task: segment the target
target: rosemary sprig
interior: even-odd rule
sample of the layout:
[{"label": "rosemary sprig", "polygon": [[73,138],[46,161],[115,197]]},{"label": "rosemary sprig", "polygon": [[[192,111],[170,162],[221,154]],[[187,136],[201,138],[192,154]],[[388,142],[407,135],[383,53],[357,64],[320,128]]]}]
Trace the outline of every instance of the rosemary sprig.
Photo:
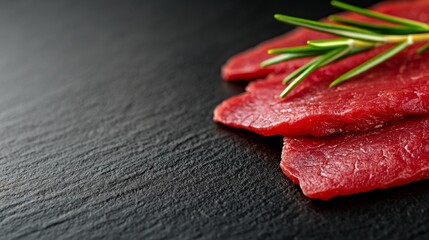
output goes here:
[{"label": "rosemary sprig", "polygon": [[[268,66],[292,59],[315,56],[318,56],[311,61],[294,71],[283,80],[283,84],[289,84],[280,95],[282,99],[310,74],[318,69],[331,63],[360,52],[366,51],[387,43],[394,43],[395,46],[351,70],[333,81],[329,87],[333,87],[367,71],[384,62],[396,55],[412,44],[418,42],[429,42],[429,25],[425,23],[420,22],[388,15],[361,8],[338,1],[332,1],[331,4],[336,7],[390,23],[390,25],[384,24],[376,24],[352,20],[346,18],[335,16],[330,16],[330,20],[344,25],[337,25],[329,23],[325,23],[299,18],[278,14],[274,16],[277,20],[290,24],[336,35],[343,38],[320,40],[309,40],[306,46],[272,49],[267,52],[270,54],[280,54],[261,63],[262,68]],[[419,49],[417,52],[421,54],[429,49],[429,43]]]}]

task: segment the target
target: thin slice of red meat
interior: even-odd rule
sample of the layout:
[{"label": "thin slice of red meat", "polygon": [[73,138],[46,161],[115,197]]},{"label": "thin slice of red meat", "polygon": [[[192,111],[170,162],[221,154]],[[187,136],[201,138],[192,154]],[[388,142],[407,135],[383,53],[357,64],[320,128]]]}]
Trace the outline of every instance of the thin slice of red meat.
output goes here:
[{"label": "thin slice of red meat", "polygon": [[[262,43],[255,47],[246,51],[236,55],[229,59],[222,69],[222,75],[225,80],[251,80],[264,77],[271,73],[278,73],[289,72],[303,65],[309,59],[301,59],[293,60],[264,69],[260,68],[260,63],[272,56],[267,54],[267,49],[289,47],[301,45],[305,45],[308,40],[332,38],[333,36],[327,34],[299,28],[294,31]],[[371,9],[388,14],[426,22],[429,22],[429,0],[403,0],[401,1],[387,1],[379,4]],[[357,19],[367,19],[354,14],[347,13],[342,16]]]},{"label": "thin slice of red meat", "polygon": [[424,114],[429,113],[429,52],[420,55],[415,52],[421,46],[417,44],[410,47],[400,54],[362,75],[356,77],[343,84],[333,88],[327,87],[332,80],[371,57],[385,50],[387,46],[368,52],[350,57],[339,62],[330,65],[315,72],[306,79],[284,99],[280,100],[278,97],[284,86],[280,83],[285,75],[274,75],[265,80],[253,82],[247,88],[247,93],[233,97],[225,101],[216,108],[214,115],[214,120],[229,126],[246,129],[265,136],[275,135],[292,136],[308,135],[321,136],[342,132],[349,132],[364,131],[382,126],[385,122],[398,119],[410,114]]},{"label": "thin slice of red meat", "polygon": [[411,117],[395,122],[385,127],[371,132],[347,134],[318,138],[314,137],[294,138],[284,138],[284,145],[280,167],[284,173],[295,183],[299,184],[304,194],[309,197],[325,200],[338,196],[348,195],[378,189],[382,189],[406,184],[411,182],[429,178],[429,115]]},{"label": "thin slice of red meat", "polygon": [[311,30],[299,28],[291,32],[270,40],[266,41],[254,48],[234,56],[230,59],[227,62],[222,68],[222,77],[226,80],[253,80],[258,78],[262,78],[273,72],[283,73],[284,72],[291,72],[301,66],[308,62],[310,58],[297,59],[265,68],[260,68],[260,63],[273,56],[267,53],[268,50],[274,48],[280,48],[304,45],[306,44],[308,40],[333,38],[334,36],[325,33],[317,32]]}]

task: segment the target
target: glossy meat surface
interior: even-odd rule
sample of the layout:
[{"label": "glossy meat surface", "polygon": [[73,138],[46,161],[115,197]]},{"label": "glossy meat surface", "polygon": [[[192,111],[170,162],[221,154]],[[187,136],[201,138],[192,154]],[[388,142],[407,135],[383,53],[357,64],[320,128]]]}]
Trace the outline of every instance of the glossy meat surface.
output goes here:
[{"label": "glossy meat surface", "polygon": [[[271,73],[275,73],[290,72],[307,62],[309,59],[303,59],[293,60],[265,69],[261,69],[259,65],[263,61],[273,56],[267,55],[267,50],[274,48],[288,47],[301,45],[305,45],[307,40],[332,38],[332,36],[327,34],[303,29],[299,29],[262,43],[255,47],[244,52],[238,54],[229,59],[222,69],[222,75],[225,80],[251,80],[264,77]],[[429,22],[429,0],[404,0],[402,1],[387,1],[379,4],[372,8],[377,11],[406,18],[418,20],[425,22]],[[366,18],[348,13],[343,15],[355,19],[364,19]],[[375,22],[373,19],[371,22]]]},{"label": "glossy meat surface", "polygon": [[215,109],[214,120],[223,124],[238,128],[246,129],[265,136],[273,135],[294,136],[307,135],[322,136],[342,132],[349,132],[364,131],[380,127],[387,121],[395,120],[407,115],[429,113],[429,51],[422,55],[416,54],[419,44],[415,44],[397,56],[369,71],[337,87],[328,88],[329,83],[335,78],[361,63],[385,50],[387,46],[368,52],[350,57],[321,69],[308,77],[289,95],[281,101],[278,96],[284,87],[280,82],[285,75],[273,75],[265,80],[253,82],[247,88],[247,93],[233,97],[225,101]]},{"label": "glossy meat surface", "polygon": [[429,178],[429,116],[409,117],[375,131],[317,138],[311,137],[294,139],[285,137],[281,165],[282,170],[294,183],[299,184],[304,194],[309,197],[326,200],[336,196],[340,196],[397,186],[424,179]]}]

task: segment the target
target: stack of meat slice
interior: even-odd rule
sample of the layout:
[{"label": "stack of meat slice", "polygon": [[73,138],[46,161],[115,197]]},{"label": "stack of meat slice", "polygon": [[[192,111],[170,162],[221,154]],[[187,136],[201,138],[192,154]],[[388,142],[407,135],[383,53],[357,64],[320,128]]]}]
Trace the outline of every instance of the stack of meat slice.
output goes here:
[{"label": "stack of meat slice", "polygon": [[[267,77],[249,84],[245,93],[227,100],[218,106],[215,111],[214,120],[230,126],[249,130],[265,136],[276,135],[285,135],[281,166],[282,171],[294,182],[300,185],[305,195],[311,198],[328,199],[337,196],[396,186],[429,177],[429,52],[420,55],[415,52],[421,45],[415,44],[393,58],[371,70],[335,88],[328,88],[329,83],[335,78],[390,47],[385,46],[338,61],[313,73],[307,78],[284,99],[279,100],[278,96],[284,87],[280,82],[286,75],[310,59],[294,60],[261,70],[259,66],[260,62],[270,57],[266,52],[270,48],[304,45],[308,39],[318,39],[332,37],[325,34],[299,28],[293,32],[264,43],[230,59],[224,67],[222,73],[226,80],[251,79]],[[429,23],[429,0],[386,1],[372,8],[376,11]]]}]

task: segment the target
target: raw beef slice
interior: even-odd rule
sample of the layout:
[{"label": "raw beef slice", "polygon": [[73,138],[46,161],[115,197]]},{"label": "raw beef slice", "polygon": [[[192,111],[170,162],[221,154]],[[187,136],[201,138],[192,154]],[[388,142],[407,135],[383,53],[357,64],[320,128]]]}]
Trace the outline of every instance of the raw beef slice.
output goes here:
[{"label": "raw beef slice", "polygon": [[299,184],[305,196],[326,200],[336,196],[348,195],[378,189],[382,189],[405,184],[415,181],[429,178],[429,115],[411,117],[404,119],[377,130],[364,133],[357,133],[319,138],[312,137],[302,138],[284,138],[284,145],[280,167],[285,174],[295,183]]},{"label": "raw beef slice", "polygon": [[[270,73],[276,73],[289,72],[303,65],[309,59],[301,59],[293,60],[264,69],[260,69],[260,63],[273,55],[267,55],[267,50],[274,48],[281,48],[301,45],[305,45],[308,40],[332,38],[333,36],[327,34],[300,28],[292,32],[262,43],[255,47],[239,54],[229,59],[222,69],[223,78],[227,80],[250,80],[264,77]],[[401,1],[387,1],[379,4],[372,8],[373,10],[384,13],[421,21],[425,22],[429,22],[429,0],[403,0]],[[347,13],[342,15],[351,18],[363,20],[367,18],[353,14]],[[371,22],[375,22],[376,20],[371,19]]]},{"label": "raw beef slice", "polygon": [[329,83],[337,77],[386,49],[387,46],[379,48],[347,58],[316,71],[307,78],[284,99],[277,98],[285,86],[280,83],[285,75],[274,75],[265,80],[253,82],[247,88],[247,93],[227,99],[215,109],[214,120],[223,124],[238,128],[246,129],[265,136],[274,135],[295,136],[308,135],[322,136],[340,132],[364,131],[382,126],[387,121],[395,120],[410,114],[424,114],[429,113],[429,51],[421,55],[415,53],[421,45],[417,44],[410,47],[395,57],[369,71],[333,88],[328,87]]},{"label": "raw beef slice", "polygon": [[310,58],[297,59],[265,68],[260,67],[261,62],[269,58],[275,56],[267,53],[268,50],[274,48],[281,48],[304,45],[306,44],[308,40],[323,39],[333,38],[334,36],[328,34],[300,28],[274,39],[264,42],[255,48],[234,56],[222,67],[222,77],[226,80],[252,80],[258,78],[264,77],[273,72],[291,72],[308,62]]}]

